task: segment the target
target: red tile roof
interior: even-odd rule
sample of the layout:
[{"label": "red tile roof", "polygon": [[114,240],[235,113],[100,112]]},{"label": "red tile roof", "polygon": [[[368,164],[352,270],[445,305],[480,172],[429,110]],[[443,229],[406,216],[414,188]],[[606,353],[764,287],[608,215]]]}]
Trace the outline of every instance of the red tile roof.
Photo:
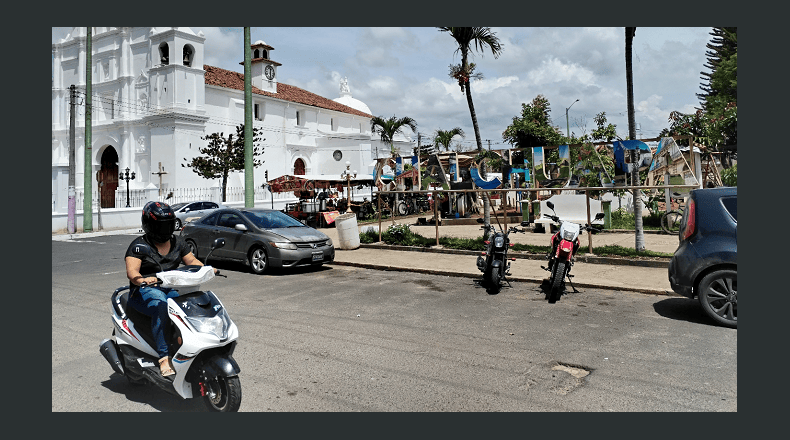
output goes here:
[{"label": "red tile roof", "polygon": [[[371,118],[371,115],[338,103],[330,99],[325,98],[297,87],[279,82],[277,82],[277,94],[264,91],[252,86],[252,93],[288,101],[341,112],[364,117]],[[244,74],[212,66],[204,65],[205,77],[205,84],[244,91]]]}]

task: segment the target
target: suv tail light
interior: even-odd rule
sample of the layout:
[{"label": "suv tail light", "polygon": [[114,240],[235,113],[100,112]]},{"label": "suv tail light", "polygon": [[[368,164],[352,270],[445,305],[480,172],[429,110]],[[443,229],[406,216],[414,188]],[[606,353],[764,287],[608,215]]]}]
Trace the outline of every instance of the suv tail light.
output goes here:
[{"label": "suv tail light", "polygon": [[681,232],[680,231],[681,240],[685,240],[695,233],[695,203],[693,197],[688,203],[686,209],[684,221]]}]

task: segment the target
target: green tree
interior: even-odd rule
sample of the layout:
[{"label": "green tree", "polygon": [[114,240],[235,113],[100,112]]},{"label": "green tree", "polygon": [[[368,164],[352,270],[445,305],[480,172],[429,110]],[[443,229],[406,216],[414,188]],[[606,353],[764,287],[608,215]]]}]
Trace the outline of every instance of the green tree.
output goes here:
[{"label": "green tree", "polygon": [[[189,161],[184,157],[186,164],[182,163],[182,167],[190,167],[193,172],[206,179],[222,178],[222,201],[226,202],[227,179],[231,171],[245,171],[245,150],[244,123],[236,126],[236,135],[230,134],[226,138],[223,132],[207,135],[200,139],[208,141],[208,145],[199,149],[200,153],[204,155],[196,157]],[[254,158],[263,153],[263,149],[255,144],[266,139],[260,139],[260,129],[253,127],[253,166],[258,167],[264,162]]]},{"label": "green tree", "polygon": [[417,131],[417,125],[415,120],[407,116],[400,118],[393,116],[387,119],[377,116],[373,117],[371,120],[371,129],[373,133],[381,135],[380,136],[381,141],[389,144],[391,154],[393,157],[397,154],[394,148],[394,138],[398,133],[402,133],[404,128],[409,127],[415,134]]},{"label": "green tree", "polygon": [[605,141],[609,142],[619,137],[616,132],[616,124],[607,123],[606,112],[600,112],[594,118],[597,127],[589,135],[585,134],[578,140],[583,144],[579,147],[571,147],[571,164],[580,164],[580,186],[587,187],[598,187],[602,186],[601,173],[605,176],[610,176],[614,174],[614,166],[613,155],[611,148],[603,145],[596,146],[590,141]]},{"label": "green tree", "polygon": [[[411,128],[412,132],[417,133],[417,124],[415,120],[407,116],[399,118],[394,115],[387,119],[377,116],[371,118],[371,131],[380,135],[382,142],[389,143],[392,157],[396,156],[396,152],[394,146],[394,138],[396,134],[401,133],[405,127]],[[399,202],[397,192],[396,194],[392,212],[397,212]],[[392,219],[394,225],[394,215]]]},{"label": "green tree", "polygon": [[[465,92],[475,135],[478,153],[483,151],[482,142],[479,131],[479,127],[471,93],[470,78],[482,76],[474,71],[475,67],[474,63],[469,63],[469,55],[471,50],[476,50],[482,53],[488,48],[496,59],[502,52],[502,45],[494,32],[488,27],[439,27],[440,32],[446,32],[451,35],[457,44],[456,53],[461,52],[461,63],[457,66],[450,66],[450,76],[457,80],[462,92]],[[488,197],[484,197],[484,219],[486,227],[490,225],[490,202]]]},{"label": "green tree", "polygon": [[559,128],[551,125],[550,110],[550,104],[547,98],[542,95],[537,95],[530,104],[522,103],[521,115],[513,117],[512,122],[505,130],[502,135],[502,139],[506,142],[521,148],[528,148],[540,146],[555,145],[561,144],[566,139]]},{"label": "green tree", "polygon": [[[521,114],[513,117],[511,123],[502,134],[502,140],[519,148],[526,148],[525,158],[529,163],[533,163],[531,147],[558,145],[566,142],[567,138],[562,133],[559,127],[551,125],[549,100],[542,95],[537,95],[530,104],[522,103]],[[546,152],[545,163],[557,163],[559,159],[557,148]]]},{"label": "green tree", "polygon": [[451,142],[454,137],[459,136],[465,139],[465,135],[463,131],[460,127],[456,127],[450,130],[443,130],[439,129],[435,131],[434,138],[434,143],[437,149],[437,150],[441,150],[441,147],[444,147],[446,151],[449,151]]},{"label": "green tree", "polygon": [[[671,127],[661,131],[661,136],[674,135],[691,135],[698,142],[715,151],[726,151],[731,153],[723,156],[722,164],[728,169],[731,165],[730,155],[737,156],[737,28],[714,28],[711,33],[713,37],[706,47],[710,50],[706,54],[709,58],[704,66],[712,72],[701,72],[704,82],[700,87],[704,93],[696,95],[701,99],[701,107],[695,113],[686,114],[675,111],[671,112],[668,121]],[[683,140],[678,144],[687,145],[687,141]]]},{"label": "green tree", "polygon": [[705,93],[697,94],[701,102],[704,111],[715,115],[722,114],[726,106],[732,102],[737,103],[737,27],[716,27],[711,30],[712,39],[706,46],[708,50],[706,54],[707,62],[704,66],[711,72],[700,72],[704,81],[699,87]]}]

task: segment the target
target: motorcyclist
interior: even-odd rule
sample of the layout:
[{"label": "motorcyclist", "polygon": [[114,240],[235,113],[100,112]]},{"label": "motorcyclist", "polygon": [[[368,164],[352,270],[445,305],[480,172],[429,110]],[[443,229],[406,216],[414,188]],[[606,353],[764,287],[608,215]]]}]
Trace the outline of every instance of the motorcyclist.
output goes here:
[{"label": "motorcyclist", "polygon": [[[160,269],[165,271],[176,269],[182,262],[187,265],[203,265],[192,253],[181,239],[173,235],[176,217],[174,212],[168,204],[160,202],[148,202],[143,209],[141,218],[142,228],[145,234],[132,241],[125,254],[125,261],[127,276],[130,281],[130,294],[128,305],[145,315],[151,317],[152,332],[155,340],[161,374],[165,376],[175,375],[165,336],[165,326],[169,322],[167,306],[167,299],[177,297],[178,291],[153,284],[158,281],[155,275]],[[158,264],[148,258],[142,259],[135,253],[135,245],[146,242],[154,251],[152,258],[160,263]]]}]

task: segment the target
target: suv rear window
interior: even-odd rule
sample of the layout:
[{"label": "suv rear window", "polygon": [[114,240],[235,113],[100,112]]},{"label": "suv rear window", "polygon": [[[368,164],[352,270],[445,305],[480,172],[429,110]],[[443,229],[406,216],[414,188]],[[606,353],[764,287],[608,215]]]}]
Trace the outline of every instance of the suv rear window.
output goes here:
[{"label": "suv rear window", "polygon": [[723,197],[721,200],[723,205],[737,223],[737,197]]}]

